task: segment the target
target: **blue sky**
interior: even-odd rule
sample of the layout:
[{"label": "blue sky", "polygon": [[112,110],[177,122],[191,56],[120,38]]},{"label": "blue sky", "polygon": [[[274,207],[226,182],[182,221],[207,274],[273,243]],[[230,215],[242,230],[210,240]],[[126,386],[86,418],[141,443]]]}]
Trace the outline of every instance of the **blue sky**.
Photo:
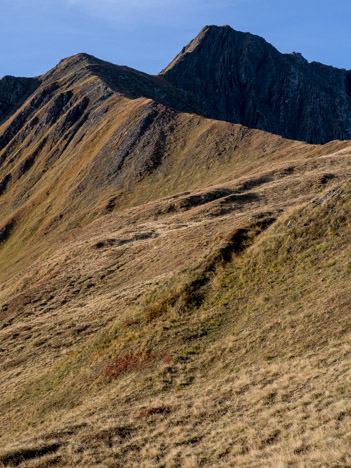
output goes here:
[{"label": "blue sky", "polygon": [[206,24],[229,25],[235,29],[260,35],[282,52],[299,51],[308,59],[351,70],[351,0],[172,0],[0,0],[0,77],[7,74],[18,76],[34,76],[44,73],[54,66],[63,58],[79,52],[86,52],[117,64],[130,66],[149,73],[158,73]]}]

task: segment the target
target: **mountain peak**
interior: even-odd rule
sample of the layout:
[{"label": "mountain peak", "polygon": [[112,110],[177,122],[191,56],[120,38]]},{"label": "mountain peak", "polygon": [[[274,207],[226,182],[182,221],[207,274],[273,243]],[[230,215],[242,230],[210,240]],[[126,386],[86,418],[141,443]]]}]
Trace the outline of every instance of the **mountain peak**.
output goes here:
[{"label": "mountain peak", "polygon": [[[197,62],[196,67],[200,66],[206,68],[207,72],[211,72],[210,67],[217,67],[219,62],[225,60],[225,66],[229,67],[237,62],[241,55],[247,60],[254,62],[260,62],[265,55],[271,55],[275,58],[281,54],[270,44],[261,37],[250,33],[235,30],[227,25],[222,26],[208,25],[201,29],[200,33],[187,45],[186,45],[169,65],[159,73],[168,79],[174,75],[178,74],[178,70],[182,69],[182,75],[187,67],[192,68],[192,63]],[[198,69],[196,72],[201,74],[204,72]],[[224,74],[231,70],[223,70]],[[212,68],[212,72],[215,72],[216,68]]]},{"label": "mountain peak", "polygon": [[58,65],[69,64],[85,63],[86,64],[101,62],[101,60],[92,55],[85,53],[81,52],[68,57],[61,60]]},{"label": "mountain peak", "polygon": [[57,75],[64,75],[68,74],[75,73],[82,69],[86,69],[90,65],[99,63],[103,62],[101,60],[93,56],[86,53],[78,53],[68,57],[61,60],[57,65],[42,76],[43,79],[47,79],[53,77],[57,78]]},{"label": "mountain peak", "polygon": [[351,129],[350,72],[313,62],[309,63],[300,53],[282,54],[262,38],[253,34],[236,31],[228,26],[217,26],[211,25],[203,28],[200,32],[160,74],[173,85],[194,95],[201,113],[208,117],[232,122],[278,134],[288,138],[306,141],[310,143],[323,143],[335,139],[351,139]]},{"label": "mountain peak", "polygon": [[281,54],[261,38],[225,27],[206,26],[163,75],[153,76],[82,53],[66,58],[44,76],[29,78],[4,77],[0,85],[0,467],[157,466],[259,466],[261,460],[270,466],[333,466],[351,466],[349,446],[351,414],[344,383],[349,368],[350,296],[351,141],[333,142],[326,145],[310,145],[224,121],[208,119],[199,114],[243,122],[310,139],[339,135],[351,117],[351,74],[307,61],[297,54]]},{"label": "mountain peak", "polygon": [[[211,51],[212,54],[215,54],[219,51],[215,51],[213,48],[220,44],[221,47],[225,46],[228,35],[233,34],[231,35],[242,36],[249,34],[236,31],[227,25],[222,26],[210,25],[205,25],[201,30],[197,36],[186,45],[174,59],[166,68],[161,71],[161,74],[165,74],[178,64],[178,63],[183,61],[185,55],[196,51],[200,48],[204,47]],[[209,47],[211,43],[213,47]]]}]

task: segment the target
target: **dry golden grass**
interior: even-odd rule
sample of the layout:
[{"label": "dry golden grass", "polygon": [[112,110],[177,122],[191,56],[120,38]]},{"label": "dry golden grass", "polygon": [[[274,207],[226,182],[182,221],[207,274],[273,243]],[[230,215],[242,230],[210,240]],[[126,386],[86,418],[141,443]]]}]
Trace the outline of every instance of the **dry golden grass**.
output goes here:
[{"label": "dry golden grass", "polygon": [[[202,190],[208,187],[219,185],[230,188],[242,177],[253,179],[251,183],[254,188],[265,182],[259,179],[276,180],[294,174],[296,179],[303,173],[314,172],[321,177],[324,166],[343,178],[348,174],[348,142],[332,142],[326,145],[312,145],[286,140],[278,136],[232,124],[205,119],[198,116],[174,111],[145,98],[129,99],[106,88],[106,83],[76,62],[68,72],[64,61],[58,68],[46,76],[39,91],[58,82],[60,86],[48,102],[34,111],[30,131],[25,126],[11,143],[0,151],[0,157],[6,162],[0,166],[0,180],[10,174],[12,178],[6,190],[0,197],[0,230],[9,218],[17,221],[7,242],[0,244],[2,263],[0,279],[4,281],[14,275],[18,270],[31,265],[43,251],[48,252],[73,229],[84,226],[112,210],[119,210],[187,191]],[[90,102],[74,134],[64,124],[70,109],[63,108],[54,126],[44,124],[53,102],[63,92],[72,92],[72,102],[77,105],[88,95]],[[32,154],[36,154],[33,166],[22,174],[19,169]],[[11,119],[13,120],[28,107],[28,100]],[[346,147],[347,157],[332,155]],[[161,154],[157,160],[159,144],[163,144]],[[144,122],[150,120],[150,115],[155,116],[148,127]],[[72,75],[79,72],[78,77],[72,84]],[[296,192],[306,191],[296,186]],[[120,157],[124,163],[118,163]]]},{"label": "dry golden grass", "polygon": [[[0,244],[0,394],[0,466],[45,467],[53,466],[150,467],[246,466],[251,467],[351,467],[350,344],[350,197],[351,142],[334,142],[321,146],[289,141],[273,135],[170,110],[143,98],[131,100],[116,94],[100,99],[106,89],[99,78],[82,73],[73,87],[70,76],[62,76],[65,62],[46,79],[57,81],[79,99],[90,94],[89,117],[65,149],[66,134],[58,135],[54,128],[39,127],[39,138],[48,138],[32,167],[0,197],[1,224],[13,218],[17,221],[8,239]],[[137,140],[118,176],[108,173],[116,151],[126,143],[126,135],[135,132],[152,109],[158,116],[147,135],[156,135],[161,120],[165,134],[162,159],[152,171],[148,160],[141,169],[136,155],[148,154],[148,136]],[[0,167],[0,178],[16,168],[37,146],[29,131],[23,133],[9,151],[7,164]],[[47,108],[38,111],[38,121],[45,119]]]},{"label": "dry golden grass", "polygon": [[[58,360],[50,370],[41,369],[41,375],[29,375],[26,383],[22,376],[10,375],[2,406],[3,447],[0,457],[5,466],[83,466],[256,466],[347,467],[351,464],[350,439],[351,410],[350,401],[350,323],[349,319],[350,231],[350,206],[351,190],[349,185],[334,191],[335,195],[324,202],[326,195],[284,216],[264,233],[250,240],[251,247],[225,263],[212,253],[209,258],[218,258],[214,269],[206,258],[163,284],[137,306],[126,308],[112,324],[66,357]],[[193,303],[183,297],[192,283],[205,274],[207,279],[199,284],[196,293],[202,299]],[[117,362],[119,370],[106,378],[106,371]],[[148,316],[148,310],[153,305],[160,308],[155,316]],[[227,239],[221,239],[223,249]]]}]

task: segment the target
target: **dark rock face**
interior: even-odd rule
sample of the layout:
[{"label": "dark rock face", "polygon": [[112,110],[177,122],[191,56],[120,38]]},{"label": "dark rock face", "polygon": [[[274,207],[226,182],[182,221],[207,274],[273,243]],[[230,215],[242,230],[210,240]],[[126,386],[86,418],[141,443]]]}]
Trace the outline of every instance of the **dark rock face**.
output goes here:
[{"label": "dark rock face", "polygon": [[2,226],[0,226],[0,244],[6,241],[10,236],[11,232],[13,229],[15,225],[15,220],[13,219]]},{"label": "dark rock face", "polygon": [[196,99],[196,105],[202,114],[208,117],[242,124],[252,128],[257,128],[289,138],[305,141],[311,143],[323,143],[336,139],[351,139],[351,72],[323,65],[315,62],[309,63],[298,53],[282,54],[260,37],[245,33],[237,32],[227,26],[222,27],[210,26],[203,29],[197,38],[190,43],[161,74],[171,84],[191,93]]},{"label": "dark rock face", "polygon": [[[51,84],[38,89],[37,92],[30,96],[30,101],[25,103],[24,107],[12,120],[4,131],[0,136],[0,151],[4,149],[10,142],[15,142],[15,140],[19,135],[20,131],[26,133],[34,127],[38,123],[37,118],[32,118],[35,113],[51,99],[58,86],[57,84]],[[6,154],[2,154],[0,157],[0,166],[6,158]]]},{"label": "dark rock face", "polygon": [[346,73],[345,80],[345,89],[348,96],[351,97],[351,71],[349,71]]},{"label": "dark rock face", "polygon": [[8,174],[0,180],[0,195],[2,195],[6,189],[9,182],[10,182],[11,178],[11,174]]},{"label": "dark rock face", "polygon": [[6,120],[12,113],[16,111],[35,90],[40,84],[40,80],[33,78],[18,78],[10,76],[4,76],[0,81],[0,124]]}]

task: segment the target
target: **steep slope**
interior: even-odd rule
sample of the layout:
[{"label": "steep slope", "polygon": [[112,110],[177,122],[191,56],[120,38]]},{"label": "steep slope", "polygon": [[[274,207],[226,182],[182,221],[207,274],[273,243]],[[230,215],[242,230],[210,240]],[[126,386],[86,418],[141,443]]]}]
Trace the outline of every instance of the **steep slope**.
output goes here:
[{"label": "steep slope", "polygon": [[163,78],[155,78],[106,63],[84,54],[64,60],[40,80],[41,84],[16,113],[3,125],[0,140],[0,248],[4,267],[0,274],[3,280],[16,272],[20,261],[27,264],[73,229],[84,225],[106,213],[183,191],[197,189],[252,172],[260,158],[260,172],[279,156],[281,161],[296,153],[301,156],[326,154],[348,143],[334,143],[327,147],[312,146],[249,130],[237,125],[205,119],[195,114],[187,114],[164,104],[173,102],[180,110],[184,104],[181,94],[176,103],[177,90],[164,83]]},{"label": "steep slope", "polygon": [[130,99],[147,98],[164,105],[185,112],[192,112],[196,111],[191,102],[193,97],[188,93],[171,85],[160,76],[152,76],[125,66],[119,66],[99,59],[87,54],[77,54],[75,56],[62,60],[59,65],[42,77],[44,82],[59,80],[68,75],[75,76],[74,80],[70,82],[70,85],[74,84],[78,76],[87,72],[94,76],[98,77],[112,90]]},{"label": "steep slope", "polygon": [[238,123],[281,135],[285,137],[313,143],[324,143],[333,139],[351,139],[351,111],[350,72],[313,62],[309,63],[298,53],[282,54],[260,37],[247,33],[238,32],[228,27],[207,26],[200,33],[174,60],[161,74],[172,84],[193,94],[197,99],[199,109],[207,117]]},{"label": "steep slope", "polygon": [[[111,65],[84,54],[63,61],[53,70],[38,79],[40,85],[15,114],[3,124],[0,139],[0,241],[5,242],[13,231],[20,230],[15,240],[16,251],[21,244],[21,252],[38,230],[45,234],[52,232],[60,225],[77,226],[96,205],[105,204],[110,211],[116,202],[109,200],[109,194],[116,199],[120,188],[127,182],[131,184],[158,165],[167,130],[177,112],[165,109],[161,102],[188,110],[188,106],[183,103],[181,95],[161,79],[153,78],[132,70]],[[140,153],[143,149],[143,157],[136,161],[132,155]],[[155,101],[148,101],[147,96],[155,97]],[[102,205],[95,215],[105,210]],[[132,174],[126,179],[129,169]]]},{"label": "steep slope", "polygon": [[0,125],[14,112],[19,108],[28,97],[29,95],[33,93],[40,83],[38,79],[32,78],[18,78],[11,76],[4,76],[0,81]]}]

